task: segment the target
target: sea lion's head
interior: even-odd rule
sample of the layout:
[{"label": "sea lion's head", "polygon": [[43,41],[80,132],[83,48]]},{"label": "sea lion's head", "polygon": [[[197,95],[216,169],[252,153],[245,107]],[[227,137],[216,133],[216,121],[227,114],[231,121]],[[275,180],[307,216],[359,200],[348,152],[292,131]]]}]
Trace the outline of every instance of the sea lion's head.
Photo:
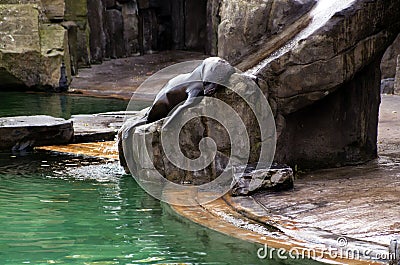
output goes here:
[{"label": "sea lion's head", "polygon": [[228,62],[218,57],[210,57],[206,59],[205,59],[201,65],[200,64],[201,74],[201,78],[203,82],[221,84],[219,85],[224,85],[230,83],[228,82],[232,74],[236,72],[235,68],[231,66]]}]

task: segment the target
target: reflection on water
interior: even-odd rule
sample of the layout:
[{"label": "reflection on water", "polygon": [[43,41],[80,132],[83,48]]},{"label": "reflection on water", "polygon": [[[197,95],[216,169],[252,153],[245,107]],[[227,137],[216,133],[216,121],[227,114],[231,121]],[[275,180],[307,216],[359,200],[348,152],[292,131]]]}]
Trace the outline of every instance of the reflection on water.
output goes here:
[{"label": "reflection on water", "polygon": [[57,156],[46,153],[40,153],[21,157],[14,157],[7,154],[0,155],[0,265],[27,264],[120,264],[191,263],[202,264],[299,264],[299,261],[262,261],[257,258],[258,245],[237,240],[212,231],[184,220],[172,213],[169,207],[147,195],[135,182],[131,176],[123,175],[118,165],[97,159],[85,160],[77,157]]},{"label": "reflection on water", "polygon": [[[34,115],[47,115],[69,119],[71,115],[80,114],[88,114],[112,111],[121,111],[125,110],[129,102],[127,101],[116,99],[102,98],[98,98],[74,95],[66,94],[42,93],[5,92],[0,92],[0,117],[11,116]],[[148,106],[149,102],[135,102],[136,109],[131,110],[140,110]]]}]

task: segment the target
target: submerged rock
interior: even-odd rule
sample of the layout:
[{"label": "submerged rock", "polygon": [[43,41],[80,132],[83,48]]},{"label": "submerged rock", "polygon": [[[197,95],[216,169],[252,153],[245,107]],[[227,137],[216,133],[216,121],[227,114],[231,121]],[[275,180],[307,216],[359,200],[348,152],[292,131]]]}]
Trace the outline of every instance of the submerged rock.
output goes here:
[{"label": "submerged rock", "polygon": [[63,119],[49,116],[21,116],[17,117],[0,118],[0,151],[22,151],[38,146],[64,144],[68,143],[72,140],[74,132],[72,121],[67,121]]}]

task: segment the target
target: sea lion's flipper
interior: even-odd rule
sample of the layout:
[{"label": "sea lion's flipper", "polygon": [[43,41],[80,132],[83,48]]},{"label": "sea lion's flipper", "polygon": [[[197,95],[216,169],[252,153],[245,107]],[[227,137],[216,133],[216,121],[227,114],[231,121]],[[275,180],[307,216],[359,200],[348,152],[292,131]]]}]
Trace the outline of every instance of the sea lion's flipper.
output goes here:
[{"label": "sea lion's flipper", "polygon": [[164,129],[169,125],[170,125],[173,120],[177,118],[184,109],[189,108],[198,104],[201,100],[204,95],[204,89],[202,83],[199,83],[195,84],[187,90],[188,94],[188,96],[185,102],[173,111],[173,113],[163,125],[163,129]]},{"label": "sea lion's flipper", "polygon": [[160,101],[155,102],[151,108],[146,115],[146,123],[151,123],[155,121],[159,120],[166,117],[168,113],[168,103],[166,99],[158,100]]},{"label": "sea lion's flipper", "polygon": [[129,129],[125,130],[122,136],[124,138],[122,139],[127,139],[132,133],[132,131],[137,127],[146,124],[147,119],[146,116],[145,116],[131,124],[129,124]]}]

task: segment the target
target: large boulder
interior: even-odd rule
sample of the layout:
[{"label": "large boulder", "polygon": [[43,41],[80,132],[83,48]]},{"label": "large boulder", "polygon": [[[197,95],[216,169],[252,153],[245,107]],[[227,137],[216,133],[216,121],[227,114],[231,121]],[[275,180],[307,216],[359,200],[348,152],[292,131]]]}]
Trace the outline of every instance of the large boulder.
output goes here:
[{"label": "large boulder", "polygon": [[28,87],[57,87],[60,79],[62,62],[65,61],[67,68],[67,75],[70,77],[68,39],[65,29],[59,25],[45,24],[40,20],[41,12],[36,4],[0,4],[0,23],[3,25],[0,29],[0,37],[2,41],[0,45],[0,87],[7,88],[11,86],[17,86],[24,85]]},{"label": "large boulder", "polygon": [[315,12],[312,22],[286,46],[270,56],[264,57],[260,64],[252,64],[253,67],[246,66],[246,59],[237,66],[258,77],[261,88],[268,97],[276,118],[279,138],[277,144],[276,160],[280,163],[287,163],[307,168],[318,168],[364,162],[378,156],[376,147],[380,83],[380,64],[383,53],[400,32],[400,21],[396,18],[400,11],[400,0],[382,1],[355,0],[349,7],[345,6],[326,21]]}]

